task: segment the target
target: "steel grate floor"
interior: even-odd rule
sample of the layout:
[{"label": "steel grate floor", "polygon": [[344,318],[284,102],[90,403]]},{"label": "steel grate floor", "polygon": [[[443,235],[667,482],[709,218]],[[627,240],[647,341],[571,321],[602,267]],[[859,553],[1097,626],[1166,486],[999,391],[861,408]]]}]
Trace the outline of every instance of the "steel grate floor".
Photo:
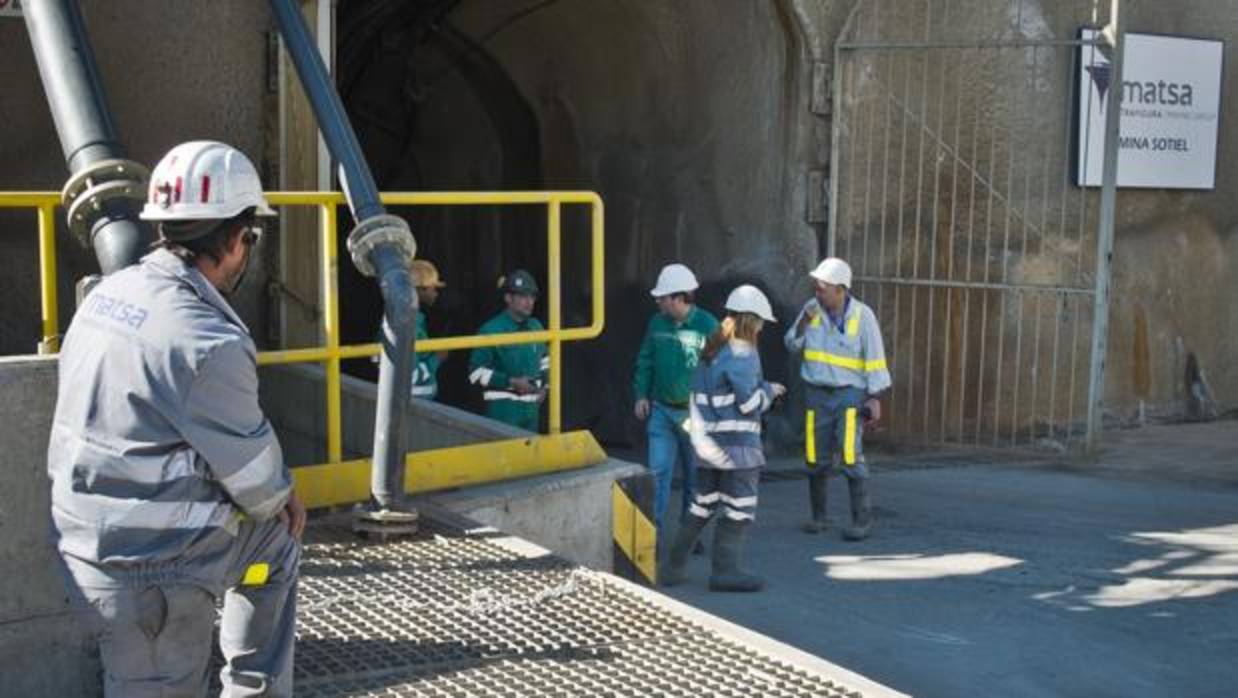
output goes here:
[{"label": "steel grate floor", "polygon": [[303,554],[299,595],[295,680],[297,696],[551,697],[556,696],[739,698],[748,696],[859,698],[862,694],[822,675],[766,655],[682,617],[612,577],[575,566],[552,556],[527,558],[495,538],[433,535],[381,545],[357,540],[347,530],[319,522],[313,526]]}]

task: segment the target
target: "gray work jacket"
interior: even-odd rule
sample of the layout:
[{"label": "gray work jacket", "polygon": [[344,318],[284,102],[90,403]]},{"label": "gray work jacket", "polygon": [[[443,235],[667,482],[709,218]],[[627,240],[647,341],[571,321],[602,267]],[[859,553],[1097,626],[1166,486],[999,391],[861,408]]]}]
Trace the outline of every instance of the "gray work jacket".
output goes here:
[{"label": "gray work jacket", "polygon": [[282,511],[292,487],[278,440],[259,406],[255,347],[243,322],[199,270],[161,249],[99,283],[75,314],[60,353],[58,397],[48,451],[48,469],[52,482],[53,537],[72,574],[83,584],[133,583],[135,574],[158,582],[192,579],[227,554],[240,514],[264,520]]},{"label": "gray work jacket", "polygon": [[[849,297],[842,330],[833,324],[815,299],[809,300],[801,309],[784,336],[784,343],[789,352],[802,354],[801,377],[804,382],[818,387],[857,387],[873,397],[891,386],[891,377],[887,364],[879,325],[876,316],[868,306],[853,297]],[[796,330],[801,319],[810,308],[816,310],[816,316],[809,324],[802,336],[796,336]]]}]

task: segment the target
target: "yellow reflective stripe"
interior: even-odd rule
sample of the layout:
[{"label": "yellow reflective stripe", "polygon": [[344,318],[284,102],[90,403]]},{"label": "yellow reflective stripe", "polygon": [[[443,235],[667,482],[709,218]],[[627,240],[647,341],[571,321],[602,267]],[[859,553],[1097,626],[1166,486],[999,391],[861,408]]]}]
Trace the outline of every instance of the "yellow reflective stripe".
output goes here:
[{"label": "yellow reflective stripe", "polygon": [[862,371],[864,366],[863,360],[856,358],[852,358],[840,356],[817,350],[806,350],[804,352],[804,359],[808,361],[815,361],[858,371]]},{"label": "yellow reflective stripe", "polygon": [[861,314],[858,308],[857,309],[848,321],[846,331],[849,336],[857,336],[859,333]]},{"label": "yellow reflective stripe", "polygon": [[814,361],[857,371],[872,372],[887,369],[885,358],[865,361],[859,358],[846,357],[821,351],[805,349],[804,354],[804,361]]},{"label": "yellow reflective stripe", "polygon": [[822,324],[822,318],[820,314],[816,315],[810,320],[809,325],[811,327],[820,327]]},{"label": "yellow reflective stripe", "polygon": [[814,410],[807,410],[806,416],[805,441],[806,459],[807,463],[815,465],[817,461],[816,455],[815,432],[815,414]]},{"label": "yellow reflective stripe", "polygon": [[855,461],[856,418],[857,408],[847,408],[845,416],[844,454],[844,465],[854,465]]},{"label": "yellow reflective stripe", "polygon": [[269,575],[269,563],[254,563],[247,568],[241,583],[242,586],[262,586],[268,581]]}]

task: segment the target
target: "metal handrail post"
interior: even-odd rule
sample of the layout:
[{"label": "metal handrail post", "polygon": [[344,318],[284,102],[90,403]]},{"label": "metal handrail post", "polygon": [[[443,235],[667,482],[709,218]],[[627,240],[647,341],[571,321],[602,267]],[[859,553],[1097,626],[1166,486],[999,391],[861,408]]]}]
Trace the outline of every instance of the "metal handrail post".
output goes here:
[{"label": "metal handrail post", "polygon": [[55,204],[43,203],[37,207],[38,215],[42,325],[42,339],[38,345],[38,354],[55,354],[59,349],[58,299],[57,293]]},{"label": "metal handrail post", "polygon": [[322,327],[327,356],[326,365],[327,415],[327,460],[331,463],[342,462],[341,388],[340,381],[341,366],[339,324],[338,257],[336,236],[338,219],[336,205],[327,203],[320,205],[321,235],[320,247],[321,275],[323,301]]},{"label": "metal handrail post", "polygon": [[552,338],[549,344],[549,403],[548,432],[556,435],[561,432],[562,400],[562,366],[561,311],[561,205],[557,199],[548,203],[548,322]]},{"label": "metal handrail post", "polygon": [[591,243],[592,259],[592,322],[578,338],[594,338],[600,335],[604,326],[605,306],[605,260],[604,237],[604,205],[602,199],[594,192],[590,200],[592,215],[592,239]]}]

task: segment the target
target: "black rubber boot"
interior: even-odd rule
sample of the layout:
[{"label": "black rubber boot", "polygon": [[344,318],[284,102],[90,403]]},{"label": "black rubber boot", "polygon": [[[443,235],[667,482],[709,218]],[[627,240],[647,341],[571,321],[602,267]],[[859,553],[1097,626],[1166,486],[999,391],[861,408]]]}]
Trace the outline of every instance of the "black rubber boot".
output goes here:
[{"label": "black rubber boot", "polygon": [[848,481],[852,521],[852,525],[847,527],[843,532],[844,539],[851,541],[858,541],[866,539],[869,535],[872,523],[871,503],[867,485],[867,479],[849,478]]},{"label": "black rubber boot", "polygon": [[[703,555],[705,551],[704,543],[698,537],[691,549],[691,555],[696,556]],[[681,528],[685,524],[691,519],[698,518],[685,511],[681,516],[680,521]]]},{"label": "black rubber boot", "polygon": [[710,579],[709,588],[714,591],[749,592],[760,591],[764,586],[764,580],[758,576],[746,573],[739,568],[739,559],[743,550],[748,522],[740,522],[725,518],[720,518],[715,530],[712,563],[713,572]]},{"label": "black rubber boot", "polygon": [[664,563],[659,566],[659,584],[663,586],[672,586],[682,583],[686,577],[685,568],[687,559],[703,528],[708,523],[708,519],[695,516],[687,516],[682,522]]},{"label": "black rubber boot", "polygon": [[825,473],[809,474],[808,487],[810,501],[811,519],[803,525],[803,529],[806,533],[817,534],[827,529],[826,504],[826,486],[827,480]]}]

